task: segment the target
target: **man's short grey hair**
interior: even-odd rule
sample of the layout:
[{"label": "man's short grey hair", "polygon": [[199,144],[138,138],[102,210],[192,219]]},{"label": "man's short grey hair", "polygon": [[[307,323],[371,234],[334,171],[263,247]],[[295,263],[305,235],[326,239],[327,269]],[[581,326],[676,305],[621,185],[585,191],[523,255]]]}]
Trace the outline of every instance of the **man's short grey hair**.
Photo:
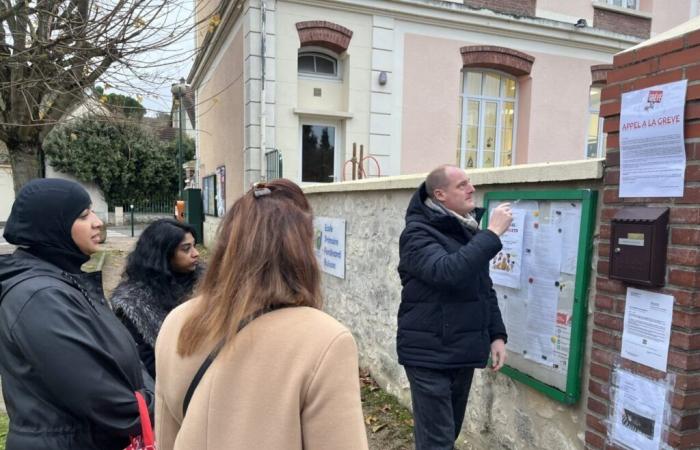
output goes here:
[{"label": "man's short grey hair", "polygon": [[448,186],[449,182],[446,172],[446,169],[450,167],[457,168],[457,166],[449,164],[444,164],[437,167],[430,172],[426,178],[425,182],[426,186],[426,190],[428,195],[431,199],[435,200],[434,192],[436,189],[440,189],[444,190]]}]

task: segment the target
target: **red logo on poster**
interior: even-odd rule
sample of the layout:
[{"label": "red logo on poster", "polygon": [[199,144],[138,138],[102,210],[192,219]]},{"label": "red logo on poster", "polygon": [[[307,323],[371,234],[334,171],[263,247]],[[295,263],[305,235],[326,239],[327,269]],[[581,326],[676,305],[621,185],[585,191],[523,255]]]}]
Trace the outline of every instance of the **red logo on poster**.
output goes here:
[{"label": "red logo on poster", "polygon": [[663,94],[663,90],[650,90],[649,93],[647,102],[647,106],[645,108],[646,111],[653,109],[655,104],[661,102]]}]

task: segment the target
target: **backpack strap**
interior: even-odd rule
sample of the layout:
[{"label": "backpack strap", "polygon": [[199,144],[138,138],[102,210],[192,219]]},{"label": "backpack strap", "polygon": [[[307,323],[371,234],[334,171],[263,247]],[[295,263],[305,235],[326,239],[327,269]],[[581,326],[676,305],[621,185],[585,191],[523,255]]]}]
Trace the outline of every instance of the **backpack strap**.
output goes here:
[{"label": "backpack strap", "polygon": [[[182,412],[184,418],[192,397],[203,376],[216,358],[225,344],[225,338],[219,342],[205,359],[194,376],[192,381],[189,386],[183,400]],[[276,310],[292,306],[294,305],[275,305],[271,307],[257,312],[242,320],[237,331],[239,332],[247,325],[255,319],[267,313]]]}]

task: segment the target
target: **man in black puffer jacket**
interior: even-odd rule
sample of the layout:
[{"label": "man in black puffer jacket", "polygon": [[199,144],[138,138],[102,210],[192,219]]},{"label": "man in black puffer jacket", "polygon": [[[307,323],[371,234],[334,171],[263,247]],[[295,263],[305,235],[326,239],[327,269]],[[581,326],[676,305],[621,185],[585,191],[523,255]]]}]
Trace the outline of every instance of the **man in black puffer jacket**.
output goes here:
[{"label": "man in black puffer jacket", "polygon": [[493,370],[500,370],[505,360],[506,332],[489,275],[488,263],[502,247],[500,237],[510,226],[512,215],[508,203],[495,208],[487,230],[479,230],[478,223],[484,210],[476,207],[472,196],[475,190],[465,172],[458,167],[446,165],[433,170],[411,199],[406,215],[406,226],[400,238],[400,261],[398,269],[403,288],[398,318],[397,350],[400,364],[404,365],[410,383],[414,416],[416,449],[452,449],[462,425],[474,368],[485,368],[490,354]]}]

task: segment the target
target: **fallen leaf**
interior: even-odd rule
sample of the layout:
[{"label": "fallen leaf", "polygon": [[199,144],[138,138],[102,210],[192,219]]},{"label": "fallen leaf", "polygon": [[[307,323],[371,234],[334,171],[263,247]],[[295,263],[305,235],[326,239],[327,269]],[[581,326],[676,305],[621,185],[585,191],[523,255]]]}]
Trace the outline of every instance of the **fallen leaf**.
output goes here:
[{"label": "fallen leaf", "polygon": [[385,423],[378,425],[372,428],[372,432],[375,433],[386,427],[388,425]]}]

